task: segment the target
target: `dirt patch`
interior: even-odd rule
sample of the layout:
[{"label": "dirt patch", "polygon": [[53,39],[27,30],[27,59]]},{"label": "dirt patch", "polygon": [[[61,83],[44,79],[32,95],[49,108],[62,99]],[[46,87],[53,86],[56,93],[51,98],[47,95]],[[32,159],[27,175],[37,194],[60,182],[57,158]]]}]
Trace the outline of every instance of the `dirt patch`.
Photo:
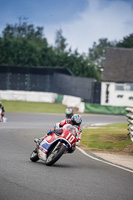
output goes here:
[{"label": "dirt patch", "polygon": [[130,154],[128,155],[133,155],[133,143],[127,147],[123,150],[124,152]]},{"label": "dirt patch", "polygon": [[108,153],[113,154],[124,155],[128,155],[133,156],[133,143],[124,149],[120,151],[113,150],[99,149],[101,150],[97,149],[92,148],[94,149],[88,148],[84,145],[79,145],[79,147],[85,150],[88,150],[95,153]]},{"label": "dirt patch", "polygon": [[130,138],[126,135],[121,134],[117,135],[108,134],[107,136],[106,134],[102,136],[102,139],[105,141],[109,140],[110,141],[120,141],[124,140],[124,141],[129,139]]}]

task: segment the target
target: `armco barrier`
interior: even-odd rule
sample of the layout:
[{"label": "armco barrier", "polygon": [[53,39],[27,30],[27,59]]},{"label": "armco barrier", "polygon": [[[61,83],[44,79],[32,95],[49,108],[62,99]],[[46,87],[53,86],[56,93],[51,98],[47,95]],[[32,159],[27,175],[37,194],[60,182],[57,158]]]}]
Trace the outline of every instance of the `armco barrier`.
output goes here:
[{"label": "armco barrier", "polygon": [[129,107],[126,108],[127,115],[126,115],[128,119],[128,123],[129,121],[128,125],[129,135],[131,139],[132,143],[133,141],[133,108]]}]

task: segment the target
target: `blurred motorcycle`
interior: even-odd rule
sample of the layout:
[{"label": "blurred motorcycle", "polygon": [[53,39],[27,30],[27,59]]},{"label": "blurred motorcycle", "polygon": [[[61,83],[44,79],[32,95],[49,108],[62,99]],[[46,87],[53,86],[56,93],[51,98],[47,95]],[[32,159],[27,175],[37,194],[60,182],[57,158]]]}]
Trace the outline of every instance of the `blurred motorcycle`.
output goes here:
[{"label": "blurred motorcycle", "polygon": [[7,122],[7,118],[5,117],[3,117],[2,112],[3,112],[1,108],[0,109],[0,122]]},{"label": "blurred motorcycle", "polygon": [[71,118],[73,115],[73,109],[69,107],[67,108],[66,109],[66,113],[65,111],[66,117],[67,118]]}]

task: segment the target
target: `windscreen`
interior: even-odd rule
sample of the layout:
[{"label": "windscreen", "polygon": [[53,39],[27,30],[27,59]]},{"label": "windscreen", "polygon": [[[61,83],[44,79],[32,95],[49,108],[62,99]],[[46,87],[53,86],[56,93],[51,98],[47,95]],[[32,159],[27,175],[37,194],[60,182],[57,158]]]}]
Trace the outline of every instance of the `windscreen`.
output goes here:
[{"label": "windscreen", "polygon": [[64,125],[63,129],[64,128],[70,132],[74,135],[77,136],[78,134],[78,129],[70,124],[68,124]]}]

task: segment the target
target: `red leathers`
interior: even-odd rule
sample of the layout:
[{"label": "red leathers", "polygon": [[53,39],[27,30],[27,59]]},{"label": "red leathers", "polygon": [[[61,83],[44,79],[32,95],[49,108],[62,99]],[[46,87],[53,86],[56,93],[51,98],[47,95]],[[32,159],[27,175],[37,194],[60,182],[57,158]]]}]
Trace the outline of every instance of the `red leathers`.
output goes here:
[{"label": "red leathers", "polygon": [[[71,124],[71,119],[64,119],[66,120],[62,120],[59,124],[60,127],[62,127],[66,124]],[[79,143],[82,135],[82,131],[81,126],[77,126],[78,132],[78,137],[77,140],[78,138],[77,146]]]}]

